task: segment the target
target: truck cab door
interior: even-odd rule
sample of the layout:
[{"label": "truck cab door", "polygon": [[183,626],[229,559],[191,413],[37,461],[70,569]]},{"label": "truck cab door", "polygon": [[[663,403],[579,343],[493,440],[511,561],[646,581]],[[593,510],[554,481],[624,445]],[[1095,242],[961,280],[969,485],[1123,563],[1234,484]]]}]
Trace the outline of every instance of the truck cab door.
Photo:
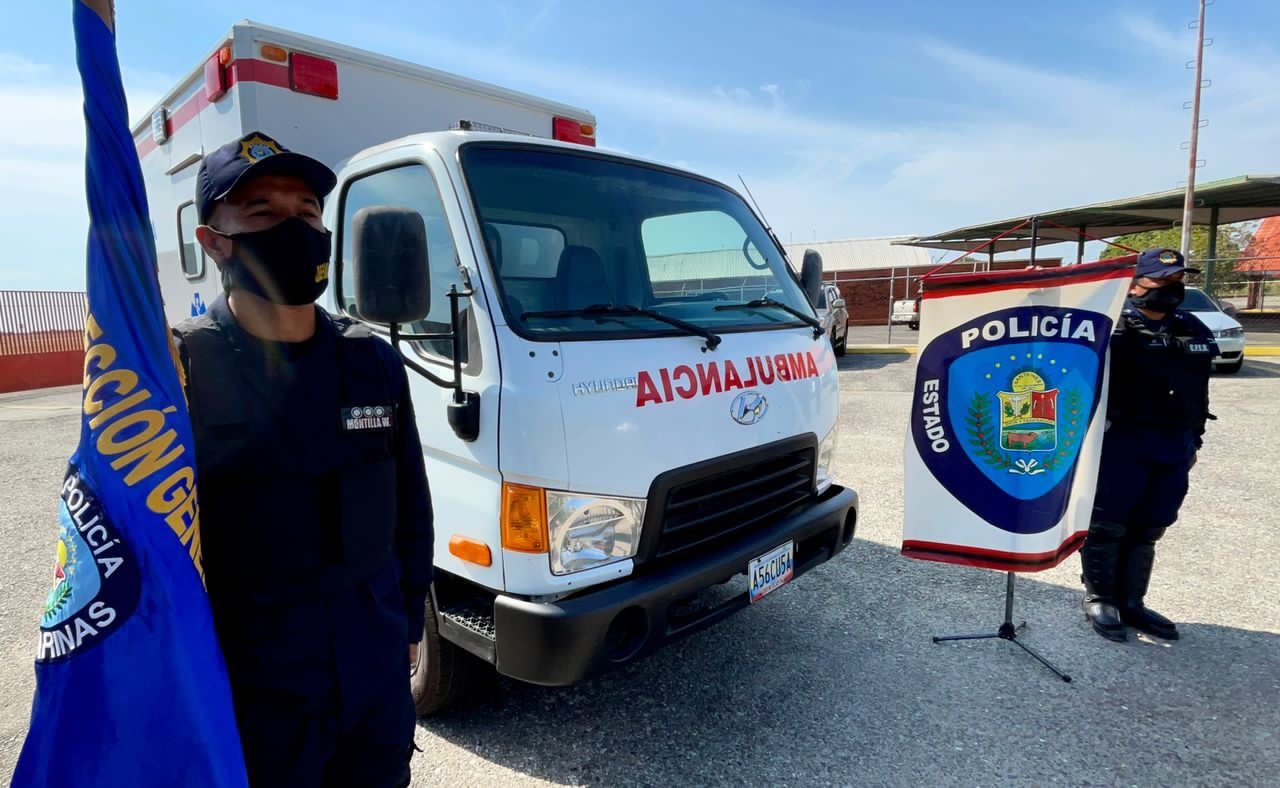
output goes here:
[{"label": "truck cab door", "polygon": [[[436,516],[436,565],[492,588],[501,588],[499,513],[501,482],[497,469],[498,358],[492,323],[479,283],[480,277],[452,179],[443,161],[429,148],[408,145],[362,159],[339,173],[338,198],[328,206],[327,223],[335,232],[335,250],[329,297],[333,311],[361,320],[354,296],[352,225],[356,212],[368,206],[393,206],[418,212],[426,228],[431,300],[426,319],[401,328],[406,333],[442,333],[450,331],[450,287],[464,293],[473,282],[475,293],[459,300],[463,389],[480,396],[480,429],[476,440],[464,441],[455,434],[446,417],[453,391],[439,386],[412,370],[407,371]],[[401,341],[400,353],[440,377],[451,380],[453,373],[451,340]],[[449,538],[456,534],[488,544],[495,561],[488,568],[465,562],[448,552]],[[382,337],[389,336],[385,326],[371,325]]]}]

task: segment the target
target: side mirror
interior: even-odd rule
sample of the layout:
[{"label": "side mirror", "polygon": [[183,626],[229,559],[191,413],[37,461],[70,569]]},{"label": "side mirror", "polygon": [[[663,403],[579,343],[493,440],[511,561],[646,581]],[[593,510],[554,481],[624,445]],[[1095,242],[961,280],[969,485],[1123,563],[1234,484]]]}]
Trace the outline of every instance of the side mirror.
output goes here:
[{"label": "side mirror", "polygon": [[822,285],[822,259],[819,253],[811,249],[807,249],[804,253],[801,271],[801,285],[811,304],[817,304],[819,300],[819,295]]},{"label": "side mirror", "polygon": [[833,301],[831,305],[831,309],[841,309],[845,308],[845,303],[844,299],[840,298]]},{"label": "side mirror", "polygon": [[363,207],[355,215],[352,223],[355,290],[355,302],[360,316],[367,321],[383,324],[405,324],[425,319],[430,310],[430,279],[426,230],[422,216],[415,211],[388,205]]}]

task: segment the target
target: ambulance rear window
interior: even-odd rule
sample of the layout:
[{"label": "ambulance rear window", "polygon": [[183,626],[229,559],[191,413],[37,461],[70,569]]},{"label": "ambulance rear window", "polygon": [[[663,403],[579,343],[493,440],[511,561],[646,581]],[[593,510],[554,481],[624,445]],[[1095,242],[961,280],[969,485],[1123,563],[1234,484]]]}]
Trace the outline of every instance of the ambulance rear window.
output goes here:
[{"label": "ambulance rear window", "polygon": [[196,207],[192,201],[181,205],[178,212],[178,223],[180,267],[187,279],[194,280],[203,278],[205,270],[204,252],[197,241],[195,235],[195,229],[199,222]]}]

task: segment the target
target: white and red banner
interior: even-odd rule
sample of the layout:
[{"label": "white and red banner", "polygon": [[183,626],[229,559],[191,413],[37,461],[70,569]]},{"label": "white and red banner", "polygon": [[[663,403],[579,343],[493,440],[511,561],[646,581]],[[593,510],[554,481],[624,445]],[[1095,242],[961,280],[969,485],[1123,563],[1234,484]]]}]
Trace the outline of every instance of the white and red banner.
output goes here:
[{"label": "white and red banner", "polygon": [[1019,572],[1041,571],[1055,566],[1081,546],[1089,525],[1105,421],[1107,384],[1107,350],[1114,323],[1119,317],[1132,276],[1134,256],[1070,267],[931,276],[924,280],[917,373],[905,449],[903,554],[909,557]]}]

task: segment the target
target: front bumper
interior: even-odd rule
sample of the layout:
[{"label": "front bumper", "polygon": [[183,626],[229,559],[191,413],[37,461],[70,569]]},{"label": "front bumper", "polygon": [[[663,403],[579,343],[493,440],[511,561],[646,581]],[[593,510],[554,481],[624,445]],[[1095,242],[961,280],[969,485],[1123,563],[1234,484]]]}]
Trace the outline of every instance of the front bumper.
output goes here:
[{"label": "front bumper", "polygon": [[531,683],[555,686],[572,684],[594,669],[630,661],[679,638],[719,621],[749,605],[745,591],[706,608],[685,604],[699,592],[744,572],[750,560],[791,539],[795,544],[795,578],[831,558],[851,542],[856,527],[858,496],[852,489],[834,486],[813,504],[742,539],[688,559],[652,569],[642,569],[637,575],[554,602],[536,602],[499,594],[494,603],[495,666],[500,673]]},{"label": "front bumper", "polygon": [[1245,346],[1245,339],[1241,337],[1239,338],[1221,338],[1215,339],[1219,351],[1213,360],[1214,365],[1229,364],[1235,364],[1241,359]]}]

